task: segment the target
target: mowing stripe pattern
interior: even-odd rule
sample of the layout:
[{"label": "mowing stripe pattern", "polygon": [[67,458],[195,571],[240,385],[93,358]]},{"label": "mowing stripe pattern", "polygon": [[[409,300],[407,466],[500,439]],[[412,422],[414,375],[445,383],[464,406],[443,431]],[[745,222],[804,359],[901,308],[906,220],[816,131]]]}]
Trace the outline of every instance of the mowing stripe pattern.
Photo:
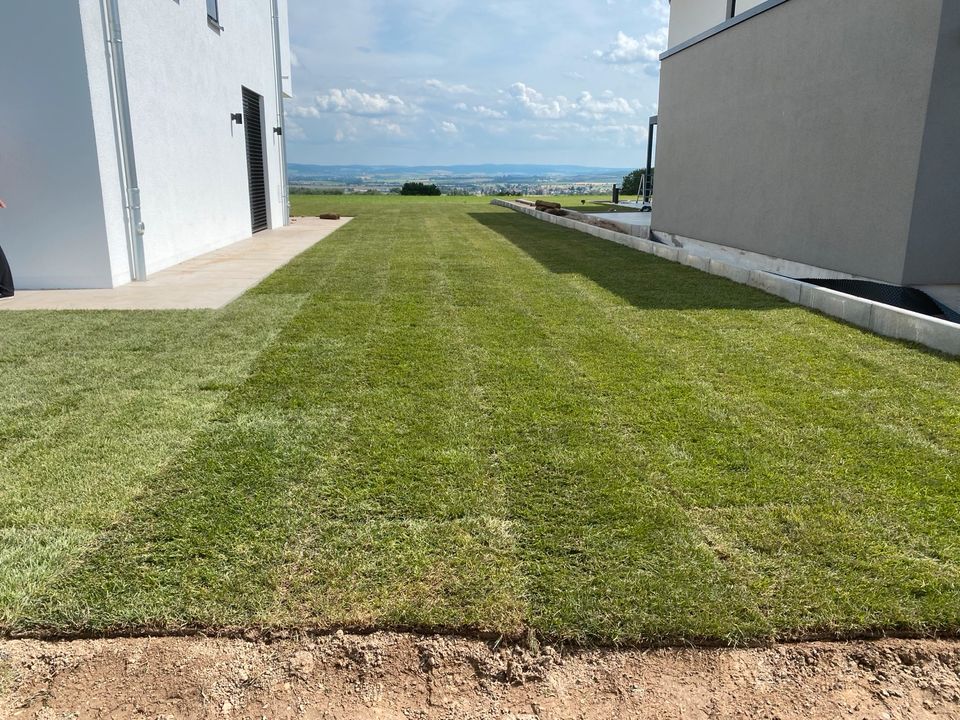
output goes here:
[{"label": "mowing stripe pattern", "polygon": [[[960,410],[960,362],[870,335],[746,287],[468,199],[330,198],[298,198],[303,210],[334,211],[358,218],[264,281],[221,315],[185,314],[177,322],[190,330],[169,351],[198,378],[225,371],[208,403],[187,379],[161,415],[140,414],[148,400],[131,381],[125,414],[100,417],[88,432],[101,438],[125,423],[162,436],[149,463],[111,451],[113,485],[98,487],[96,463],[81,464],[69,498],[29,473],[52,459],[43,447],[23,455],[32,434],[69,438],[72,412],[88,418],[95,404],[83,393],[45,402],[0,437],[21,483],[21,495],[0,494],[10,529],[3,552],[22,575],[36,558],[31,591],[3,601],[6,627],[72,630],[174,629],[186,626],[421,627],[519,633],[529,626],[550,637],[589,642],[722,641],[875,630],[954,630],[960,627]],[[149,343],[139,354],[94,352],[100,373],[148,374],[165,365]],[[67,356],[37,352],[26,360],[20,379],[43,392],[42,368],[66,374]],[[84,334],[96,313],[25,321],[62,323],[60,332]],[[80,516],[78,494],[92,506],[104,492],[117,495],[110,511]],[[208,358],[195,342],[216,327],[225,336]],[[256,339],[246,348],[236,341],[252,328]],[[59,518],[43,516],[45,507],[61,507]]]}]

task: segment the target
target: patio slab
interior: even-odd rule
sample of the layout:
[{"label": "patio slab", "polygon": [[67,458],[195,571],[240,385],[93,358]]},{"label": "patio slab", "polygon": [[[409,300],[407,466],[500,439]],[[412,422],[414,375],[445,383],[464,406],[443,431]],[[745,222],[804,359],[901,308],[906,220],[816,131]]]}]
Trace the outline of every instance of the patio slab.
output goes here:
[{"label": "patio slab", "polygon": [[131,283],[108,289],[22,290],[12,298],[0,300],[0,310],[97,310],[102,309],[125,310],[212,309],[224,306],[277,269],[348,222],[351,218],[336,220],[323,220],[316,218],[293,218],[289,226],[266,231],[150,275],[145,281]]}]

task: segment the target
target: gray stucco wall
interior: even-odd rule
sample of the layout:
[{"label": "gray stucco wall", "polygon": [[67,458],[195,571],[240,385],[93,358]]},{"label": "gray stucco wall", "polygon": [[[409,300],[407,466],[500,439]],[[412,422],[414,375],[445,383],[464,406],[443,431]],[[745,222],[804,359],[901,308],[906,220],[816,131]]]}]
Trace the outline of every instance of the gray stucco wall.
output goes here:
[{"label": "gray stucco wall", "polygon": [[919,170],[904,276],[905,284],[960,284],[960,3],[950,0],[944,4]]},{"label": "gray stucco wall", "polygon": [[653,228],[659,230],[894,283],[902,282],[940,25],[943,0],[791,0],[668,58],[662,64]]}]

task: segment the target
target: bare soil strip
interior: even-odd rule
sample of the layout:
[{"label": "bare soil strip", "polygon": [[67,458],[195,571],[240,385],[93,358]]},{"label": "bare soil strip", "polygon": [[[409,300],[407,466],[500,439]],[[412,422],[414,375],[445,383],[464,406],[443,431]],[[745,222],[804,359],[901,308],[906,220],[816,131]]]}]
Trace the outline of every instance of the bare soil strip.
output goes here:
[{"label": "bare soil strip", "polygon": [[389,633],[354,635],[336,635],[285,639],[266,643],[224,638],[180,637],[62,641],[11,640],[0,643],[0,718],[329,718],[333,719],[502,718],[549,720],[560,718],[960,718],[960,642],[941,640],[888,640],[841,643],[820,642],[747,649],[599,650],[563,652],[548,646],[536,650],[469,639]]}]

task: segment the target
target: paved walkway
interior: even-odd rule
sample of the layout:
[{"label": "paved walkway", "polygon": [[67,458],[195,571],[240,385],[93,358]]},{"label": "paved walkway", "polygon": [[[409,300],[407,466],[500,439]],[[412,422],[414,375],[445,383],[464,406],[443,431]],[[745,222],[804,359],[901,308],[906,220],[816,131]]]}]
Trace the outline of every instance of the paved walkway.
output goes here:
[{"label": "paved walkway", "polygon": [[262,232],[250,238],[189,260],[151,275],[143,282],[134,282],[110,289],[19,290],[13,298],[0,300],[0,310],[85,310],[108,309],[143,310],[220,308],[230,302],[278,268],[348,222],[351,218],[336,220],[322,220],[315,218],[294,218],[290,226]]}]

